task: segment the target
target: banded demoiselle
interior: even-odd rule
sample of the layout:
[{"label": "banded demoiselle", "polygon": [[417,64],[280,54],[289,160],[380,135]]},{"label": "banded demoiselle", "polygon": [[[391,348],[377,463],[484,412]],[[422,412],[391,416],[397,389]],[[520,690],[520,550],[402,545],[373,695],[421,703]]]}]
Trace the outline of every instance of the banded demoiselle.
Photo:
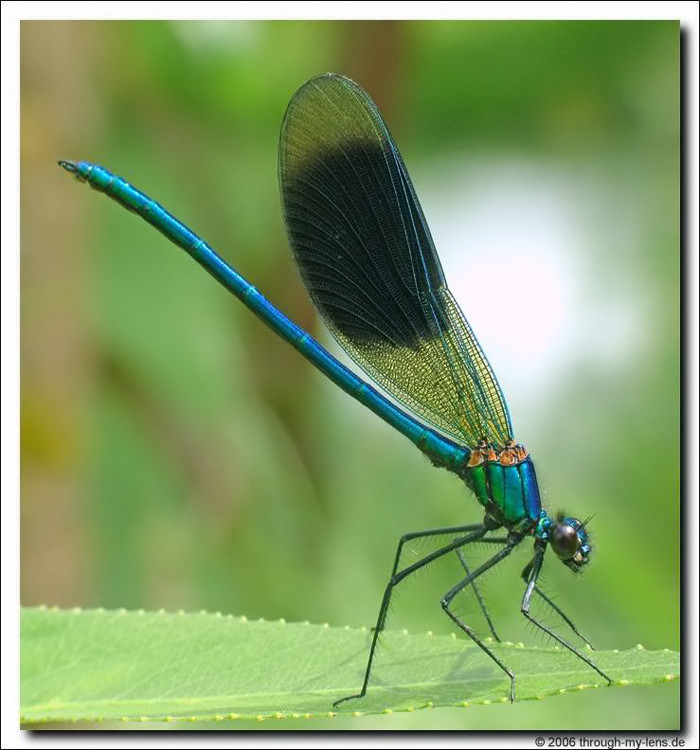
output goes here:
[{"label": "banded demoiselle", "polygon": [[[586,523],[569,516],[550,517],[541,505],[534,464],[525,447],[515,441],[509,412],[498,382],[472,330],[448,288],[431,235],[402,158],[374,102],[362,88],[346,77],[327,73],[307,81],[292,98],[283,121],[279,149],[279,183],[288,238],[305,287],[332,334],[357,365],[394,400],[390,400],[341,363],[274,306],[200,238],[148,196],[100,166],[85,162],[60,161],[62,167],[146,220],[198,262],[263,321],[345,391],[408,438],[436,465],[455,473],[474,494],[485,512],[483,522],[406,534],[400,539],[373,633],[362,686],[357,693],[337,700],[334,705],[366,695],[376,649],[395,587],[412,574],[440,557],[457,552],[464,575],[439,601],[444,611],[510,678],[510,699],[515,700],[515,674],[450,606],[461,591],[473,591],[494,637],[498,639],[476,584],[480,576],[504,559],[528,536],[534,540],[534,554],[522,573],[525,588],[520,611],[528,620],[590,666],[609,683],[610,679],[588,656],[530,613],[533,596],[541,597],[577,637],[590,644],[563,612],[537,585],[547,547],[576,574],[590,562],[591,548]],[[401,565],[403,546],[413,540],[447,535],[451,541],[413,563]],[[484,563],[471,570],[461,550],[478,541],[497,549]]]}]

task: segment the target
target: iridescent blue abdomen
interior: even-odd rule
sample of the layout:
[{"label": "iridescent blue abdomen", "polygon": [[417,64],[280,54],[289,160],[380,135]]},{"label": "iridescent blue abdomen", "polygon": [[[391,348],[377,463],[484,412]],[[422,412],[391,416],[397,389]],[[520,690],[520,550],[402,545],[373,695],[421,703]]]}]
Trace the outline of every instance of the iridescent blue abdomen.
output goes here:
[{"label": "iridescent blue abdomen", "polygon": [[523,524],[536,523],[540,517],[541,507],[539,491],[534,466],[525,449],[520,446],[510,446],[499,453],[489,446],[480,446],[473,453],[464,475],[465,481],[475,494],[479,502],[493,519],[508,528]]}]

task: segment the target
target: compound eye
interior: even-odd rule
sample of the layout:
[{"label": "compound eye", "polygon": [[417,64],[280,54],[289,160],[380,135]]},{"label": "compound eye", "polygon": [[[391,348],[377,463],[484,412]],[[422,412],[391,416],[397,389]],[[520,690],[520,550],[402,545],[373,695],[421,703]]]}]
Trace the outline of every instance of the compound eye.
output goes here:
[{"label": "compound eye", "polygon": [[563,560],[569,560],[574,558],[579,549],[581,543],[576,529],[568,523],[564,522],[558,522],[553,527],[550,533],[550,544],[556,555]]}]

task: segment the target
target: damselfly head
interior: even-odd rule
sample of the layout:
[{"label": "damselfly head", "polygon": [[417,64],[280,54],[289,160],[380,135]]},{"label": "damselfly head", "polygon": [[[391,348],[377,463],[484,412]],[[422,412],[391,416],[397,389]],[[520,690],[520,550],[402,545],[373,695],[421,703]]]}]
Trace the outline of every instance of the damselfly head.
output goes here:
[{"label": "damselfly head", "polygon": [[576,518],[559,516],[549,530],[549,543],[555,553],[564,564],[576,573],[589,562],[591,550],[585,524]]}]

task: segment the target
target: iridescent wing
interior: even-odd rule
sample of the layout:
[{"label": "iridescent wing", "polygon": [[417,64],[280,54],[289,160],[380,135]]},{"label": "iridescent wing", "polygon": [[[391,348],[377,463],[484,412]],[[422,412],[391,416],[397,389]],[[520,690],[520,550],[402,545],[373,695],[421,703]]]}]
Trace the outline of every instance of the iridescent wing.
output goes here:
[{"label": "iridescent wing", "polygon": [[330,74],[311,79],[294,95],[285,115],[280,139],[279,172],[283,209],[289,240],[304,283],[329,329],[351,358],[390,395],[415,414],[464,445],[473,446],[484,440],[503,447],[513,438],[508,410],[495,376],[461,310],[448,289],[426,221],[400,155],[375,104],[357,84],[341,76]]}]

